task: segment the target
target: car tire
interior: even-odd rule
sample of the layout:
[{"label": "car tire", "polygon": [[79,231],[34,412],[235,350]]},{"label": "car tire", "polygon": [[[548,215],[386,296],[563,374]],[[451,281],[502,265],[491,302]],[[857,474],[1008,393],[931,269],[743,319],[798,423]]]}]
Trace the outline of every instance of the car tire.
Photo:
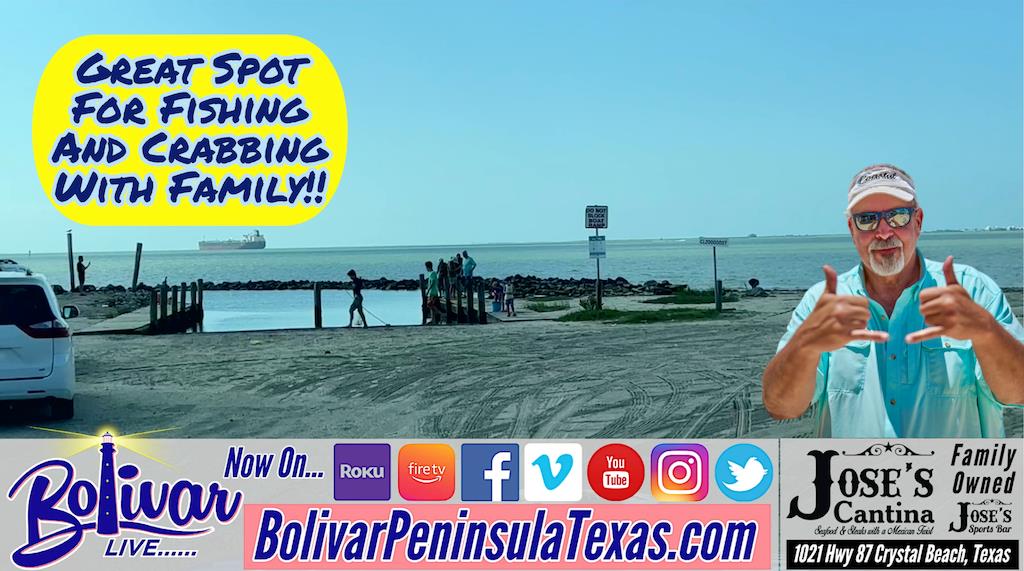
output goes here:
[{"label": "car tire", "polygon": [[74,414],[74,399],[54,399],[51,404],[51,417],[55,420],[69,420],[73,418]]}]

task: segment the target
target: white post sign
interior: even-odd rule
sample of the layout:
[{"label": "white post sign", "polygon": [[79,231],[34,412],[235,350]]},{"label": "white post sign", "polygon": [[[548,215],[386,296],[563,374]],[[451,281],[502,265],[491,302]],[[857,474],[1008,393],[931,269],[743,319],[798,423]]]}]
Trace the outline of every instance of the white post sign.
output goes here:
[{"label": "white post sign", "polygon": [[606,251],[605,236],[589,236],[589,253],[591,259],[595,259],[606,258]]},{"label": "white post sign", "polygon": [[728,238],[715,238],[699,237],[700,245],[712,247],[713,257],[713,283],[714,289],[716,310],[720,312],[722,308],[722,290],[717,275],[717,247],[724,247],[728,246]]},{"label": "white post sign", "polygon": [[595,259],[597,272],[596,289],[597,308],[602,309],[602,294],[600,266],[600,259],[605,257],[606,252],[605,247],[604,237],[599,235],[599,230],[608,228],[608,206],[604,205],[587,205],[585,211],[585,215],[586,229],[594,228],[594,236],[590,237],[589,245],[590,249],[590,258]]},{"label": "white post sign", "polygon": [[600,205],[590,205],[586,207],[586,214],[585,218],[586,222],[586,228],[603,229],[608,227],[608,207]]}]

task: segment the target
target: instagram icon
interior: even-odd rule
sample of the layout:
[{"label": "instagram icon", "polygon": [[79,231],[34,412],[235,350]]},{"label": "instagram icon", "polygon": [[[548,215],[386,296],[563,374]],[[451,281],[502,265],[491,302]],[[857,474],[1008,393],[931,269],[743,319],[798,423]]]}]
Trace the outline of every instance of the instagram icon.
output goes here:
[{"label": "instagram icon", "polygon": [[651,474],[652,495],[656,501],[702,501],[708,493],[709,459],[707,449],[699,444],[659,444],[652,449]]}]

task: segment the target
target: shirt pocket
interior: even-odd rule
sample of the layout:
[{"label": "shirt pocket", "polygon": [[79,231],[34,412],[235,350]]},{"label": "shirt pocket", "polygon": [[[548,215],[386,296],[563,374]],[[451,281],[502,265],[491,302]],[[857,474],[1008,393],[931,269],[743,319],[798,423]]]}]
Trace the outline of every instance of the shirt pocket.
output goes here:
[{"label": "shirt pocket", "polygon": [[924,341],[921,346],[927,390],[930,395],[952,398],[966,396],[976,392],[976,359],[971,341],[942,337]]},{"label": "shirt pocket", "polygon": [[871,353],[871,342],[864,341],[851,343],[832,352],[829,359],[827,382],[827,391],[831,393],[850,393],[859,394],[863,390],[866,381],[868,360]]}]

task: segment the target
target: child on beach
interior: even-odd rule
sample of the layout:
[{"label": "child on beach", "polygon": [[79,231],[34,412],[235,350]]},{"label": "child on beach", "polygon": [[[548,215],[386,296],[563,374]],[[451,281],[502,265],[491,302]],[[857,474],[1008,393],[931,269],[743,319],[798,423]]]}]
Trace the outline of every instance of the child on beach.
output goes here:
[{"label": "child on beach", "polygon": [[491,297],[492,301],[497,302],[502,305],[504,305],[504,290],[501,284],[496,279],[492,281],[491,293]]},{"label": "child on beach", "polygon": [[750,297],[766,297],[771,295],[760,286],[760,281],[756,278],[751,278],[748,283],[750,289],[744,293],[745,296]]},{"label": "child on beach", "polygon": [[514,305],[514,283],[511,279],[505,284],[504,291],[504,296],[506,313],[508,317],[516,316]]}]

